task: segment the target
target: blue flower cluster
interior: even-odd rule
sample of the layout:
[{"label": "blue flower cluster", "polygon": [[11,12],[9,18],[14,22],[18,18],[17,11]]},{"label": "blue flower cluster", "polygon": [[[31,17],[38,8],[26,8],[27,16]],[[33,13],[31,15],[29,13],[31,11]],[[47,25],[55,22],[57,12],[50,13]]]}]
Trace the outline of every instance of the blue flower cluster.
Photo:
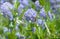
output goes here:
[{"label": "blue flower cluster", "polygon": [[25,13],[24,16],[27,21],[32,20],[30,21],[35,21],[36,15],[37,17],[37,13],[34,9],[30,8],[32,9],[28,9]]},{"label": "blue flower cluster", "polygon": [[[4,34],[7,33],[7,35],[5,35],[6,36],[6,39],[8,39],[9,38],[9,35],[11,37],[10,34],[14,35],[12,38],[14,37],[14,39],[16,38],[16,39],[25,39],[26,38],[28,39],[29,36],[29,39],[36,39],[33,36],[35,35],[35,37],[40,39],[40,35],[41,35],[42,38],[45,36],[45,32],[47,33],[50,33],[50,31],[51,29],[49,30],[49,28],[51,25],[50,25],[50,22],[53,22],[54,19],[54,17],[55,16],[54,13],[53,14],[51,10],[48,10],[48,12],[46,12],[46,10],[45,10],[45,6],[43,6],[40,4],[40,1],[38,0],[35,1],[35,2],[32,2],[32,0],[11,0],[13,3],[9,2],[10,0],[2,0],[0,1],[0,13],[2,13],[4,18],[8,18],[9,21],[8,23],[6,23],[6,25],[4,25],[4,23],[0,25],[3,25],[3,32]],[[54,0],[50,0],[50,2],[54,6],[55,1]],[[44,36],[39,33],[44,32]],[[46,32],[42,31],[42,30],[47,30],[45,31]],[[57,0],[58,2],[59,0]],[[42,3],[43,1],[41,1]],[[54,7],[55,9],[56,7]],[[17,13],[18,15],[16,15]],[[6,26],[8,26],[7,28]],[[37,34],[39,34],[38,36]],[[16,37],[14,37],[15,35]],[[17,8],[14,8],[17,7]],[[18,2],[20,2],[18,3]],[[47,8],[49,8],[47,7]],[[49,22],[47,23],[47,22]],[[51,6],[52,7],[52,6]],[[50,8],[51,9],[51,8]],[[6,19],[5,19],[6,20]],[[52,24],[53,25],[53,24]],[[41,31],[41,32],[40,32]],[[47,32],[46,31],[47,31]],[[12,33],[13,33],[13,34]],[[32,33],[32,34],[31,34]],[[43,34],[43,33],[42,33]],[[7,36],[8,35],[8,36]],[[10,39],[11,39],[11,38]]]},{"label": "blue flower cluster", "polygon": [[1,7],[1,11],[5,17],[7,17],[11,20],[13,20],[13,16],[11,11],[9,10],[12,9],[13,9],[13,5],[8,2],[3,3],[0,7]]}]

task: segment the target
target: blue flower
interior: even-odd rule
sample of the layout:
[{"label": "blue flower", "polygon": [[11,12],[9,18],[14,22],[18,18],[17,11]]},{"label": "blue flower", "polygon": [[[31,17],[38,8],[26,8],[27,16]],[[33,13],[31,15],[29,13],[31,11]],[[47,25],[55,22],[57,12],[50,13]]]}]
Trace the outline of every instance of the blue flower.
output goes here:
[{"label": "blue flower", "polygon": [[13,9],[13,4],[12,6],[9,2],[5,2],[5,4],[4,2],[2,6],[1,4],[1,11],[5,17],[9,17],[10,20],[13,20],[13,16],[11,11],[9,10],[12,9]]},{"label": "blue flower", "polygon": [[42,25],[43,21],[42,19],[38,19],[37,22],[38,25]]},{"label": "blue flower", "polygon": [[20,4],[18,8],[18,15],[20,15],[25,7],[23,4]]},{"label": "blue flower", "polygon": [[8,32],[8,28],[7,27],[3,27],[3,29],[4,33]]},{"label": "blue flower", "polygon": [[44,8],[42,8],[40,12],[40,16],[44,18],[46,18],[46,14]]},{"label": "blue flower", "polygon": [[16,32],[16,36],[20,38],[20,33],[18,32]]},{"label": "blue flower", "polygon": [[44,30],[45,28],[45,24],[44,23],[45,21],[41,19],[38,19],[37,22],[38,26],[41,26]]},{"label": "blue flower", "polygon": [[35,32],[36,31],[36,27],[32,27],[32,32]]},{"label": "blue flower", "polygon": [[38,0],[36,1],[35,2],[36,10],[40,10],[41,5],[40,5]]},{"label": "blue flower", "polygon": [[20,24],[16,23],[15,30],[19,31],[17,30],[19,30],[19,25]]},{"label": "blue flower", "polygon": [[27,0],[19,0],[21,4],[28,6],[29,5],[29,1]]},{"label": "blue flower", "polygon": [[37,12],[33,9],[31,8],[32,9],[28,9],[25,13],[24,15],[26,19],[26,20],[30,21],[28,20],[34,21],[36,17]]},{"label": "blue flower", "polygon": [[37,0],[35,3],[36,6],[40,7],[39,1]]},{"label": "blue flower", "polygon": [[48,15],[51,21],[53,18],[53,14],[51,13],[50,12],[49,10]]}]

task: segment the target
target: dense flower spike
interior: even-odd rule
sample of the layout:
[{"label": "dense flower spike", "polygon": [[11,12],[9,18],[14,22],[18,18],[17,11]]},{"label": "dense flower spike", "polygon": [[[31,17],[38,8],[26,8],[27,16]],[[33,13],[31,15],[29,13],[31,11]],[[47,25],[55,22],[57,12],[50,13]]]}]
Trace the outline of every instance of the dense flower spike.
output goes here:
[{"label": "dense flower spike", "polygon": [[40,7],[39,1],[36,1],[35,4],[37,7]]},{"label": "dense flower spike", "polygon": [[60,0],[50,0],[51,8],[55,14],[56,13],[59,12],[57,11],[59,7],[60,9]]},{"label": "dense flower spike", "polygon": [[38,0],[36,1],[35,2],[36,9],[37,11],[40,10],[41,5],[40,5]]},{"label": "dense flower spike", "polygon": [[50,0],[51,6],[51,10],[52,8],[53,12],[56,12],[56,9],[54,5],[56,5],[56,1],[54,0]]},{"label": "dense flower spike", "polygon": [[28,20],[34,21],[36,17],[37,13],[34,9],[30,8],[32,9],[28,9],[25,13],[24,15],[26,19],[26,20],[30,21]]},{"label": "dense flower spike", "polygon": [[49,10],[48,15],[51,21],[53,18],[53,14],[51,13],[50,12]]},{"label": "dense flower spike", "polygon": [[43,7],[40,12],[40,16],[44,18],[46,18],[46,16],[45,9]]},{"label": "dense flower spike", "polygon": [[5,4],[4,2],[2,6],[1,4],[1,11],[5,17],[8,16],[10,20],[13,20],[13,16],[11,11],[9,10],[12,9],[13,9],[13,4],[12,6],[9,2],[5,2]]}]

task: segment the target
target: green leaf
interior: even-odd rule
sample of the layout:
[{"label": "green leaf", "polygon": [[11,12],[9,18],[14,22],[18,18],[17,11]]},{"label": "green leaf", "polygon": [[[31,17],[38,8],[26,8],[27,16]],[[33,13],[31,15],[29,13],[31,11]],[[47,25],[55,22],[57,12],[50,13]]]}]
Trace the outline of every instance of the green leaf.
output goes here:
[{"label": "green leaf", "polygon": [[50,9],[50,4],[49,0],[45,3],[45,7],[44,5],[45,9],[45,10],[47,13]]},{"label": "green leaf", "polygon": [[46,13],[47,12],[50,10],[50,4],[49,0],[39,0],[40,5],[42,5],[45,9]]},{"label": "green leaf", "polygon": [[31,7],[34,9],[36,8],[34,3],[32,2],[30,2]]},{"label": "green leaf", "polygon": [[44,6],[46,2],[44,1],[46,0],[39,0],[39,3],[43,6]]},{"label": "green leaf", "polygon": [[11,32],[13,33],[8,34],[8,39],[16,39],[17,38],[15,34],[15,32]]},{"label": "green leaf", "polygon": [[18,1],[19,0],[16,0],[15,4],[14,2],[14,6],[17,10],[20,4]]}]

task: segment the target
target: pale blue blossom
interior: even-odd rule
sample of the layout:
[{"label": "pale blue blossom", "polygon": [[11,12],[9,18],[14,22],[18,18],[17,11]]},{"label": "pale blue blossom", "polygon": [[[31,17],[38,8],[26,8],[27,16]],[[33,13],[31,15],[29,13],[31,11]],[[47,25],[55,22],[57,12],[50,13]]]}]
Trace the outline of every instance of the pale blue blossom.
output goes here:
[{"label": "pale blue blossom", "polygon": [[32,32],[35,32],[36,31],[36,27],[32,27]]},{"label": "pale blue blossom", "polygon": [[22,10],[26,7],[22,4],[20,4],[18,8],[18,15],[19,15],[24,11]]},{"label": "pale blue blossom", "polygon": [[36,1],[35,2],[36,10],[40,10],[41,6],[38,0]]},{"label": "pale blue blossom", "polygon": [[37,22],[38,25],[42,25],[43,21],[42,19],[38,19]]},{"label": "pale blue blossom", "polygon": [[28,20],[34,21],[36,17],[37,13],[34,9],[30,8],[32,9],[29,9],[25,12],[24,16],[26,19],[26,20],[30,21]]},{"label": "pale blue blossom", "polygon": [[38,0],[36,2],[35,0],[35,5],[39,7],[40,7],[40,4]]},{"label": "pale blue blossom", "polygon": [[3,27],[3,31],[4,33],[8,32],[8,28],[7,27]]},{"label": "pale blue blossom", "polygon": [[27,0],[18,0],[21,2],[19,3],[27,6],[29,5],[29,1]]},{"label": "pale blue blossom", "polygon": [[45,24],[44,23],[45,21],[41,19],[38,19],[37,21],[37,25],[42,27],[42,29],[45,29]]},{"label": "pale blue blossom", "polygon": [[10,32],[11,34],[12,30],[11,27],[10,29],[9,27],[8,32]]},{"label": "pale blue blossom", "polygon": [[46,18],[46,16],[45,9],[43,7],[40,11],[40,16],[44,18]]},{"label": "pale blue blossom", "polygon": [[6,18],[8,16],[10,20],[13,20],[13,16],[11,11],[9,10],[12,9],[13,9],[13,5],[12,5],[8,2],[6,2],[2,4],[1,7],[1,11]]},{"label": "pale blue blossom", "polygon": [[15,29],[18,31],[19,29],[19,24],[17,22],[16,25]]},{"label": "pale blue blossom", "polygon": [[20,33],[18,32],[16,32],[16,36],[19,37],[20,37]]},{"label": "pale blue blossom", "polygon": [[53,19],[53,15],[49,10],[48,15],[51,21]]}]

